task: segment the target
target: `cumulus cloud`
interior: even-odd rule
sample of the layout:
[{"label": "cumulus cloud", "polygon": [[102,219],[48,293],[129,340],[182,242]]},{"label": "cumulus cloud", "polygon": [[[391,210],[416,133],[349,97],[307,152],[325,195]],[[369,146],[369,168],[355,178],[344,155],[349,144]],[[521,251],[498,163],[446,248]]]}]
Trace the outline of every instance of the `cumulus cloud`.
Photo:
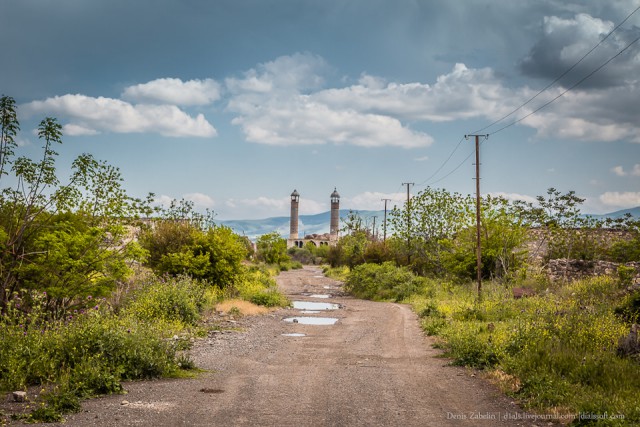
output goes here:
[{"label": "cumulus cloud", "polygon": [[625,169],[621,166],[616,166],[611,169],[611,170],[615,175],[620,176],[640,176],[640,164],[635,164],[631,170],[629,171],[625,171]]},{"label": "cumulus cloud", "polygon": [[360,77],[359,84],[343,88],[325,90],[314,94],[313,98],[335,108],[352,109],[366,113],[383,114],[406,120],[424,120],[434,122],[441,122],[478,117],[492,117],[505,114],[512,106],[505,104],[505,100],[513,99],[517,94],[502,86],[491,69],[469,69],[463,64],[457,63],[449,73],[439,76],[433,85],[417,82],[404,84],[394,83],[385,83],[382,79],[369,76]]},{"label": "cumulus cloud", "polygon": [[599,200],[605,205],[612,207],[621,208],[628,208],[633,207],[640,206],[640,192],[607,192],[599,196]]},{"label": "cumulus cloud", "polygon": [[158,105],[140,104],[134,105],[118,99],[101,97],[95,98],[77,94],[75,95],[68,94],[26,104],[23,108],[28,114],[45,113],[67,118],[72,121],[64,126],[71,135],[86,135],[104,132],[127,133],[157,133],[165,136],[178,137],[214,137],[217,133],[216,129],[208,122],[202,114],[192,117],[174,105]]},{"label": "cumulus cloud", "polygon": [[[268,217],[288,216],[290,213],[290,205],[291,201],[289,197],[275,198],[261,196],[256,198],[238,199],[230,199],[225,201],[226,211],[226,216],[237,218],[239,216],[245,219],[258,219]],[[303,215],[308,214],[315,214],[323,212],[329,209],[328,203],[318,202],[314,200],[305,198],[301,198],[299,206],[299,214]]]},{"label": "cumulus cloud", "polygon": [[181,199],[192,202],[196,211],[212,208],[215,204],[214,199],[207,195],[202,193],[187,193],[177,198],[166,195],[156,195],[153,201],[153,205],[166,208],[169,208],[172,202]]},{"label": "cumulus cloud", "polygon": [[494,197],[501,197],[510,201],[523,201],[529,203],[537,204],[536,197],[517,193],[497,192],[491,192],[490,195]]},{"label": "cumulus cloud", "polygon": [[126,87],[122,94],[123,99],[139,103],[155,103],[188,106],[208,105],[220,99],[220,84],[212,79],[182,81],[176,78],[161,78],[142,84]]},{"label": "cumulus cloud", "polygon": [[406,193],[393,193],[371,192],[366,192],[350,197],[345,197],[342,201],[342,205],[349,209],[362,210],[384,210],[384,204],[383,199],[391,199],[387,206],[389,210],[395,205],[403,204],[406,199]]},{"label": "cumulus cloud", "polygon": [[316,56],[305,54],[297,54],[292,56],[285,56],[246,72],[243,78],[226,79],[227,88],[232,95],[226,110],[238,114],[231,123],[241,126],[247,139],[252,142],[273,145],[305,145],[330,143],[337,144],[349,144],[366,147],[396,146],[406,148],[425,147],[433,142],[432,136],[411,130],[397,118],[327,101],[319,89],[324,81],[322,73],[326,68],[325,62]]},{"label": "cumulus cloud", "polygon": [[194,207],[199,208],[212,208],[214,205],[214,199],[207,195],[202,193],[187,193],[182,196],[185,200],[190,201],[194,203]]},{"label": "cumulus cloud", "polygon": [[[613,23],[583,13],[568,19],[552,16],[545,17],[541,30],[540,38],[521,62],[521,68],[526,75],[554,79],[575,64],[615,27]],[[566,87],[571,85],[613,56],[640,35],[640,28],[634,27],[630,29],[618,29],[560,82]],[[601,87],[609,87],[623,85],[632,81],[637,81],[637,69],[640,64],[640,47],[636,45],[631,47],[629,53],[621,56],[583,84],[584,86]]]}]

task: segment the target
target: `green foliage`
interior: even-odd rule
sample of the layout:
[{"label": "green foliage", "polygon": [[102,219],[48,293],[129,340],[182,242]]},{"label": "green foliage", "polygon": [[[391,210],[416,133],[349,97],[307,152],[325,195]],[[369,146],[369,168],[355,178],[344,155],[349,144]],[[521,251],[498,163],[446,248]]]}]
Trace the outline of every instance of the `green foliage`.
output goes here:
[{"label": "green foliage", "polygon": [[[600,277],[569,283],[556,290],[536,296],[514,300],[509,290],[497,282],[485,282],[485,293],[481,301],[476,300],[473,286],[429,285],[409,299],[421,317],[425,331],[440,337],[439,343],[453,363],[502,372],[515,379],[517,386],[510,391],[529,408],[545,411],[558,407],[572,413],[624,414],[626,426],[640,423],[640,416],[635,397],[639,391],[640,375],[636,362],[617,356],[618,339],[628,333],[629,313],[638,313],[633,309],[640,298],[629,295],[618,308],[614,310],[619,292],[618,283],[610,278]],[[615,425],[616,420],[609,420],[602,425]]]},{"label": "green foliage", "polygon": [[196,279],[208,282],[220,288],[232,287],[243,270],[242,262],[247,256],[246,247],[242,238],[235,234],[228,227],[213,227],[202,231],[189,222],[181,222],[171,219],[157,221],[156,226],[144,231],[140,241],[142,247],[150,252],[148,265],[159,274],[168,274],[172,276],[187,275]]},{"label": "green foliage", "polygon": [[[88,295],[106,295],[118,281],[124,280],[129,272],[129,264],[145,255],[129,237],[130,227],[139,215],[149,212],[148,202],[129,197],[123,189],[119,170],[86,154],[81,155],[73,161],[71,177],[66,185],[61,185],[54,166],[57,155],[54,147],[62,143],[62,127],[54,118],[45,118],[39,124],[37,133],[42,143],[42,153],[38,161],[23,156],[15,158],[15,138],[19,129],[15,104],[12,98],[4,96],[0,100],[0,297],[0,312],[5,312],[16,291],[25,288],[37,289],[48,293],[47,307],[51,316],[62,317],[70,310],[80,308],[78,302]],[[14,188],[7,187],[3,178],[9,174],[9,164],[12,178],[18,185]]]},{"label": "green foliage", "polygon": [[611,261],[623,263],[636,261],[640,261],[640,236],[637,235],[630,239],[621,239],[614,242],[612,244],[607,250],[607,256]]},{"label": "green foliage", "polygon": [[633,323],[640,323],[640,291],[636,291],[624,297],[620,304],[614,309],[614,313],[620,317],[624,321],[630,324]]},{"label": "green foliage", "polygon": [[443,246],[443,242],[451,239],[460,231],[471,225],[471,219],[470,210],[473,202],[469,196],[463,196],[457,193],[450,193],[445,190],[428,187],[416,195],[401,209],[395,208],[391,211],[390,220],[396,238],[405,244],[406,258],[403,263],[410,263],[415,271],[422,275],[444,273],[444,268],[442,254],[448,249]]},{"label": "green foliage", "polygon": [[154,322],[158,321],[173,322],[178,322],[185,325],[195,325],[199,319],[206,302],[204,285],[186,276],[180,276],[175,278],[159,279],[154,277],[134,292],[126,303],[124,309],[125,313],[141,321]]},{"label": "green foliage", "polygon": [[[94,307],[87,310],[77,310],[63,319],[53,321],[48,319],[46,308],[47,297],[44,293],[30,291],[15,296],[0,319],[0,339],[3,344],[0,348],[0,391],[22,390],[31,385],[41,385],[46,391],[43,404],[35,408],[31,420],[48,421],[60,420],[61,414],[77,410],[79,406],[78,399],[99,394],[117,393],[122,390],[121,381],[171,375],[189,364],[177,357],[177,350],[184,348],[184,342],[168,338],[183,327],[176,319],[174,307],[168,307],[156,298],[155,302],[167,308],[167,313],[160,314],[161,309],[149,309],[156,314],[151,322],[145,311],[132,309],[143,305],[135,298],[130,309],[119,315],[114,314],[102,299],[86,298]],[[21,303],[30,299],[31,310],[25,313]],[[176,284],[175,288],[188,287],[183,278],[182,284]],[[166,294],[176,293],[167,290]]]},{"label": "green foliage", "polygon": [[391,261],[380,265],[374,264],[366,264],[360,265],[351,270],[345,283],[344,289],[357,297],[376,300],[387,300],[400,301],[419,291],[424,284],[423,279],[417,277],[405,267],[396,267]]},{"label": "green foliage", "polygon": [[268,264],[282,264],[290,261],[290,257],[287,255],[286,240],[280,236],[276,231],[271,233],[265,234],[259,237],[257,241],[257,256],[258,260],[265,262]]},{"label": "green foliage", "polygon": [[288,306],[290,303],[286,297],[277,290],[277,285],[270,272],[264,269],[256,268],[246,270],[240,277],[235,286],[235,291],[239,297],[258,305],[262,305],[267,307]]}]

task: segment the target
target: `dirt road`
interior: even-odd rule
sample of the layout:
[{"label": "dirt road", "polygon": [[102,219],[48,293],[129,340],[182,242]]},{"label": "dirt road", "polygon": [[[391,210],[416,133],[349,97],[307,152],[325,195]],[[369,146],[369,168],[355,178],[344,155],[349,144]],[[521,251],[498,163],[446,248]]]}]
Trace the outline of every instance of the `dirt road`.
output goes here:
[{"label": "dirt road", "polygon": [[[83,405],[83,412],[69,416],[65,425],[72,426],[325,426],[454,426],[545,425],[541,423],[513,420],[523,412],[492,387],[466,370],[448,366],[421,331],[416,316],[404,305],[357,300],[342,294],[338,283],[322,276],[319,269],[307,268],[280,274],[279,286],[295,301],[311,301],[340,304],[340,309],[308,314],[294,309],[280,310],[268,315],[241,319],[236,323],[228,323],[236,329],[214,335],[197,343],[193,353],[198,366],[212,371],[195,380],[168,380],[130,383],[125,386],[129,394],[90,400]],[[338,318],[334,325],[310,325],[283,321],[283,318],[303,315],[311,317]],[[304,336],[287,336],[282,334],[304,334]]]}]

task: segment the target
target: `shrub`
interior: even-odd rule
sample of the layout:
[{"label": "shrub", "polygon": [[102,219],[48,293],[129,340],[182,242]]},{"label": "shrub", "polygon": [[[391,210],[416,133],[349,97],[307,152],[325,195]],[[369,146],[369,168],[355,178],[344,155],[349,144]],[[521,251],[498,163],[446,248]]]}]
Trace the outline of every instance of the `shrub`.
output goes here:
[{"label": "shrub", "polygon": [[175,321],[187,325],[195,325],[200,316],[205,301],[205,287],[202,283],[184,276],[164,279],[152,278],[142,287],[134,292],[124,309],[127,314],[144,321],[154,321],[161,320],[169,322]]},{"label": "shrub", "polygon": [[246,271],[237,282],[235,289],[239,297],[245,300],[253,302],[255,304],[271,307],[278,306],[286,306],[290,302],[277,289],[277,285],[268,270],[262,269],[252,269]]},{"label": "shrub", "polygon": [[380,265],[374,264],[363,264],[356,267],[349,273],[345,285],[345,290],[360,298],[379,300],[389,300],[400,301],[419,291],[424,285],[424,280],[416,276],[405,267],[396,267],[392,262],[387,262]]}]

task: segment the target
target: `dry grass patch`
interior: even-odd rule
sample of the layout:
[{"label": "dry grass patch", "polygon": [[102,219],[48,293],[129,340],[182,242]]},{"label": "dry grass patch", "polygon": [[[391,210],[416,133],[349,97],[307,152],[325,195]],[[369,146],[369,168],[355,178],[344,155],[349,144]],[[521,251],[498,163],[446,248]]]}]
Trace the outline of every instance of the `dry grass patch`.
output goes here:
[{"label": "dry grass patch", "polygon": [[246,315],[250,316],[263,314],[267,313],[271,310],[265,307],[254,304],[248,301],[237,299],[233,299],[229,300],[226,300],[217,304],[215,308],[217,312],[221,312],[225,314],[234,314],[234,312],[239,312],[240,315]]}]

